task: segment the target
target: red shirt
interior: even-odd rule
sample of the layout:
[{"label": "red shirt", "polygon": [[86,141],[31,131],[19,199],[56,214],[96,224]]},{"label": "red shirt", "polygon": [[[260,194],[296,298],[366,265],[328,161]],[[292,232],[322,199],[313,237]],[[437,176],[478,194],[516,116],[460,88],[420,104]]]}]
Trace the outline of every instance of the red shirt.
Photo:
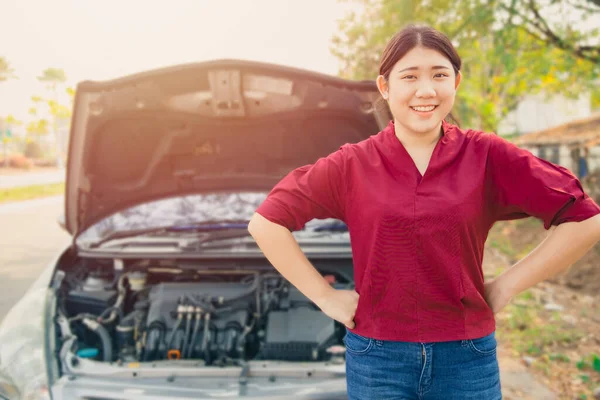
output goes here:
[{"label": "red shirt", "polygon": [[566,222],[581,221],[600,213],[600,207],[584,192],[578,179],[566,169],[539,158],[494,134],[468,130],[443,122],[443,135],[437,143],[424,176],[420,174],[409,154],[395,135],[394,125],[392,120],[384,130],[358,143],[344,145],[336,152],[291,172],[275,186],[257,212],[269,220],[293,230],[299,230],[312,218],[338,218],[348,225],[352,247],[355,287],[360,296],[355,316],[355,333],[376,339],[415,342],[435,342],[479,338],[495,330],[495,317],[484,298],[484,280],[482,269],[484,246],[489,230],[496,221],[522,218],[532,216],[543,220],[545,229]]}]

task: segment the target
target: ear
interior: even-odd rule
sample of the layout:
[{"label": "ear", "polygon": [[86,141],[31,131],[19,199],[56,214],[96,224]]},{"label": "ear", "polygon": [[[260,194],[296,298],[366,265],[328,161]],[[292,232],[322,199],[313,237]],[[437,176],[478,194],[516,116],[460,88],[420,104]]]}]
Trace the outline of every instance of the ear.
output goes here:
[{"label": "ear", "polygon": [[459,86],[462,79],[462,74],[459,70],[456,76],[455,83],[455,90],[458,89]]},{"label": "ear", "polygon": [[388,84],[384,76],[383,75],[379,75],[376,79],[376,83],[379,91],[382,96],[385,100],[387,100],[389,96],[389,89]]}]

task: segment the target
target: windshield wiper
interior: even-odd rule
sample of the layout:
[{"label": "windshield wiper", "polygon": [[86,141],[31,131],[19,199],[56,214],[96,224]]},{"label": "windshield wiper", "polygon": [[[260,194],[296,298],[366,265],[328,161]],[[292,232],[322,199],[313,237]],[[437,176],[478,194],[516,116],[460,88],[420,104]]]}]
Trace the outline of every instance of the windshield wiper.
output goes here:
[{"label": "windshield wiper", "polygon": [[328,232],[345,232],[349,231],[347,226],[344,222],[340,221],[333,221],[335,222],[326,223],[318,225],[312,229],[312,231],[319,232],[327,231]]},{"label": "windshield wiper", "polygon": [[249,220],[208,220],[202,222],[183,225],[167,226],[147,228],[113,232],[90,246],[92,248],[97,248],[108,242],[118,239],[140,236],[144,235],[177,232],[204,232],[224,230],[247,230]]},{"label": "windshield wiper", "polygon": [[[248,229],[247,231],[249,220],[241,220],[225,219],[223,220],[216,219],[180,225],[155,227],[113,232],[100,240],[90,245],[90,248],[98,248],[109,242],[121,239],[150,235],[154,238],[158,238],[161,234],[191,232],[212,232],[202,237],[194,238],[179,238],[175,237],[161,238],[165,240],[172,240],[177,247],[188,250],[201,248],[210,242],[216,242],[223,240],[242,238],[250,236]],[[339,220],[334,222],[326,223],[305,228],[303,232],[310,234],[310,239],[316,239],[324,234],[329,234],[337,232],[348,232],[347,225]],[[227,246],[223,244],[215,244],[214,247]],[[303,242],[307,240],[298,239]]]},{"label": "windshield wiper", "polygon": [[[225,249],[237,246],[245,246],[254,249],[259,247],[247,230],[243,232],[213,233],[208,237],[194,241],[183,243],[178,247],[183,250],[190,250],[195,251],[206,250]],[[324,248],[339,248],[346,247],[350,248],[350,241],[344,238],[331,238],[331,233],[327,231],[327,234],[319,233],[314,233],[313,235],[304,237],[296,237],[297,243],[301,246],[316,246]]]}]

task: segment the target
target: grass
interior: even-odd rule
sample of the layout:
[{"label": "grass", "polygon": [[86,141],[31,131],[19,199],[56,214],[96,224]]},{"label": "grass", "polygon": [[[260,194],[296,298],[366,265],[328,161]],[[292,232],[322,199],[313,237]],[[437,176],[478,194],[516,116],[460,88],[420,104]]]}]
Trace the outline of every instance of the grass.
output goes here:
[{"label": "grass", "polygon": [[63,194],[65,190],[65,184],[63,183],[46,184],[21,187],[4,189],[0,189],[0,203],[26,200]]},{"label": "grass", "polygon": [[[533,367],[550,376],[550,363],[557,363],[573,364],[576,360],[570,360],[568,356],[553,351],[554,346],[558,344],[568,348],[576,344],[578,340],[585,336],[583,332],[574,327],[562,323],[560,312],[552,312],[550,321],[545,323],[541,317],[541,313],[549,314],[541,304],[537,303],[531,291],[527,290],[514,297],[515,303],[511,302],[502,313],[507,317],[497,326],[499,338],[511,343],[512,348],[521,356],[531,356],[536,358]],[[600,367],[600,361],[595,354],[579,362],[578,368],[584,373]]]},{"label": "grass", "polygon": [[506,308],[506,313],[509,317],[500,325],[504,337],[509,340],[515,345],[515,349],[522,354],[529,354],[535,356],[540,355],[545,349],[556,343],[570,344],[575,342],[583,336],[582,332],[578,331],[576,327],[571,327],[562,323],[560,315],[560,312],[553,312],[550,319],[551,323],[543,323],[539,316],[543,310],[543,306],[535,301],[531,291],[527,290],[514,297],[515,303],[511,302]]}]

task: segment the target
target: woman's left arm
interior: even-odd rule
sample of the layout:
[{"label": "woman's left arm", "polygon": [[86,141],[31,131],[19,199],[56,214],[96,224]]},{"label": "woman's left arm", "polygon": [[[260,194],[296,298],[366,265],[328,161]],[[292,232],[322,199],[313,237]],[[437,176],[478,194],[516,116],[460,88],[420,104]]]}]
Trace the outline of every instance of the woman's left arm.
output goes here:
[{"label": "woman's left arm", "polygon": [[533,286],[566,270],[576,262],[600,240],[600,213],[585,220],[578,222],[566,222],[552,228],[550,234],[528,255],[493,280],[485,283],[486,299],[495,314],[506,306],[512,297]]},{"label": "woman's left arm", "polygon": [[600,240],[600,206],[586,194],[581,183],[573,173],[564,167],[540,158],[497,135],[488,135],[489,145],[487,155],[487,178],[494,221],[515,219],[530,216],[540,219],[550,234],[532,252],[494,280],[484,283],[486,300],[495,313],[502,309],[509,302],[510,298],[535,285],[567,269],[578,260]]}]

